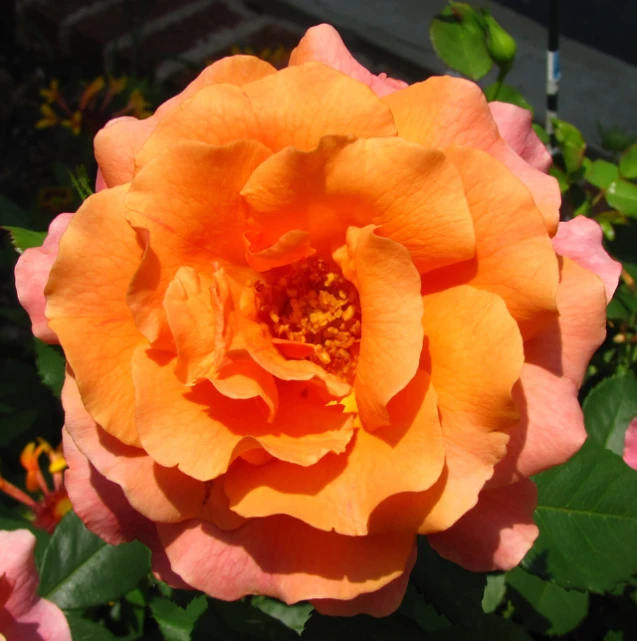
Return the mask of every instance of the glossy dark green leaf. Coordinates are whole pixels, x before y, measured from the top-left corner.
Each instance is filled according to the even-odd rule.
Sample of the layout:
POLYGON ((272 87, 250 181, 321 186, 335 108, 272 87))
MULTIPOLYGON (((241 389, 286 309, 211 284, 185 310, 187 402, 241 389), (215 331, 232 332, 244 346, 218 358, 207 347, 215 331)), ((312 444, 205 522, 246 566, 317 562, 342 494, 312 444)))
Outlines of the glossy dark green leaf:
POLYGON ((485 96, 489 102, 496 100, 502 102, 510 103, 528 110, 533 113, 533 108, 531 105, 517 89, 509 85, 503 84, 498 88, 498 83, 493 83, 484 89, 485 96))
POLYGON ((21 254, 27 249, 34 247, 40 247, 44 241, 47 232, 40 232, 18 227, 6 226, 3 228, 8 231, 13 245, 17 252, 21 254))
POLYGON ((179 605, 167 599, 162 598, 153 600, 150 604, 150 608, 153 616, 159 627, 165 641, 190 641, 193 630, 197 621, 207 608, 208 606, 206 597, 202 595, 192 600, 190 604, 185 608, 180 607, 179 605))
POLYGON ((480 14, 468 4, 459 2, 451 2, 437 15, 433 19, 430 25, 430 38, 436 52, 446 65, 452 69, 474 80, 478 80, 487 74, 493 66, 493 62, 486 45, 486 35, 480 14))
POLYGON ((24 210, 11 200, 0 194, 0 226, 9 226, 23 228, 28 227, 30 223, 29 217, 24 210))
POLYGON ((413 620, 425 633, 435 632, 444 629, 450 626, 448 619, 442 615, 438 614, 435 609, 431 604, 427 603, 422 594, 416 588, 411 582, 408 585, 405 595, 398 610, 398 613, 413 620))
POLYGON ((584 177, 591 184, 601 189, 607 189, 613 181, 619 178, 619 169, 617 165, 603 160, 594 160, 587 168, 584 177))
POLYGON ((314 608, 308 603, 301 603, 289 606, 282 602, 272 598, 261 596, 252 597, 251 605, 257 608, 268 615, 280 621, 289 628, 299 633, 301 633, 314 608))
POLYGON ((432 604, 438 613, 447 617, 451 623, 463 623, 483 617, 482 603, 487 575, 468 571, 455 564, 440 557, 428 544, 425 537, 419 537, 417 562, 411 575, 412 582, 428 603, 432 604))
POLYGON ((637 178, 637 144, 633 144, 623 153, 620 159, 619 169, 623 177, 630 179, 637 178))
POLYGON ((88 619, 82 617, 79 613, 73 612, 66 613, 73 641, 116 641, 117 639, 106 627, 88 619))
POLYGON ((613 376, 599 383, 588 395, 583 404, 586 428, 591 440, 621 456, 623 453, 625 433, 630 421, 637 416, 637 379, 631 371, 627 373, 613 376))
POLYGON ((572 124, 556 119, 553 121, 555 137, 563 157, 566 170, 568 174, 573 174, 579 170, 582 165, 586 148, 586 144, 581 132, 572 124))
POLYGON ((524 567, 531 572, 566 588, 600 593, 611 590, 617 583, 629 579, 637 570, 637 547, 634 543, 637 537, 637 472, 628 467, 619 456, 589 440, 575 457, 565 464, 542 473, 534 478, 539 490, 538 506, 534 515, 541 534, 523 562, 524 567))
POLYGON ((606 198, 608 203, 613 207, 625 215, 630 217, 637 218, 637 186, 636 184, 620 179, 612 182, 608 187, 606 191, 606 198))
POLYGON ((66 362, 62 352, 55 346, 49 345, 34 337, 36 359, 36 363, 40 377, 45 385, 59 398, 64 381, 66 362))
POLYGON ((520 568, 516 568, 507 574, 507 598, 511 600, 515 609, 516 618, 521 619, 527 627, 536 632, 551 635, 564 635, 578 626, 588 613, 589 601, 588 594, 574 590, 567 590, 553 583, 544 580, 520 568))
POLYGON ((52 601, 63 609, 78 609, 103 604, 119 598, 134 588, 150 572, 150 551, 139 542, 135 542, 114 546, 109 545, 88 530, 74 513, 69 513, 58 525, 51 539, 43 560, 39 590, 40 595, 52 601))

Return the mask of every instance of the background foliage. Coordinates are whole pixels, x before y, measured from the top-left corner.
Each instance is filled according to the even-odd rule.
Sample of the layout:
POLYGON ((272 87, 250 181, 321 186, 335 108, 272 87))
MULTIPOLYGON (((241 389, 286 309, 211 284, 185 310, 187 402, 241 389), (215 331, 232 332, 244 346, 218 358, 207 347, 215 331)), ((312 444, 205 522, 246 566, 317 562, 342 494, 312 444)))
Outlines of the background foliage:
MULTIPOLYGON (((195 592, 173 590, 150 574, 150 553, 138 542, 112 547, 90 533, 73 513, 67 514, 51 535, 35 527, 24 507, 0 495, 0 529, 28 528, 37 534, 36 562, 41 575, 40 594, 58 604, 66 612, 75 641, 147 640, 333 640, 531 640, 626 641, 637 638, 637 475, 622 459, 625 430, 637 411, 637 146, 625 132, 600 129, 599 153, 591 152, 579 131, 571 123, 554 122, 557 151, 551 172, 559 181, 564 200, 562 218, 585 215, 601 224, 609 252, 624 265, 619 289, 608 307, 608 337, 592 360, 581 396, 589 441, 568 464, 536 476, 540 498, 535 517, 542 534, 519 568, 506 573, 474 574, 442 559, 421 539, 418 561, 399 612, 380 620, 365 616, 344 619, 319 616, 307 603, 289 607, 267 597, 254 597, 226 604, 195 592)), ((59 401, 65 360, 60 350, 32 338, 28 319, 17 303, 11 277, 19 251, 42 244, 48 224, 59 211, 73 211, 90 192, 95 170, 91 148, 92 134, 107 120, 120 112, 142 115, 164 98, 166 89, 145 75, 118 75, 118 69, 101 70, 74 63, 71 73, 55 50, 43 59, 21 50, 7 68, 12 77, 28 79, 10 94, 0 120, 3 157, 0 173, 0 223, 4 228, 0 258, 3 285, 0 290, 0 454, 2 476, 22 488, 26 479, 18 458, 25 445, 40 436, 57 446, 63 417, 59 401), (27 72, 37 65, 44 73, 35 82, 27 72)), ((495 72, 495 82, 484 86, 488 99, 508 101, 532 110, 522 95, 504 81, 515 59, 515 42, 485 10, 451 1, 430 24, 430 35, 437 53, 452 70, 478 81, 495 72)), ((537 133, 548 143, 547 133, 536 124, 537 133)))

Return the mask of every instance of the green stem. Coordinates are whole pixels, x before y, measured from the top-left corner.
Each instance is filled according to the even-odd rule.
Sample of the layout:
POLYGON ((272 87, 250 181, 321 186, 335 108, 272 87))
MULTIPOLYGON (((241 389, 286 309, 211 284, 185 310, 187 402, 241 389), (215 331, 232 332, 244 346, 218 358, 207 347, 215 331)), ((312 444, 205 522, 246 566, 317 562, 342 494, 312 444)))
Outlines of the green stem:
POLYGON ((498 100, 497 99, 503 83, 510 69, 510 65, 509 68, 501 67, 498 74, 495 85, 495 90, 492 99, 492 101, 498 100))

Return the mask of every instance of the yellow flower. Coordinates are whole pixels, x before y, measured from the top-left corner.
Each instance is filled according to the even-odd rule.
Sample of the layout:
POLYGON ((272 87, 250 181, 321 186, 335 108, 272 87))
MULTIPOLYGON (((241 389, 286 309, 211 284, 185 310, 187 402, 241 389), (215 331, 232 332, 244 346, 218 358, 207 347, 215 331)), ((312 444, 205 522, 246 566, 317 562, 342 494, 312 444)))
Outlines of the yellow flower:
POLYGON ((59 95, 59 81, 54 77, 50 82, 49 88, 40 90, 40 95, 45 98, 48 104, 50 104, 56 101, 59 95))
POLYGON ((98 93, 104 89, 105 85, 105 80, 103 76, 99 76, 88 85, 84 91, 80 99, 79 106, 79 110, 81 111, 85 109, 89 103, 98 93))
POLYGON ((73 112, 72 118, 61 121, 62 126, 71 129, 74 135, 78 135, 81 131, 82 115, 80 111, 73 112))
POLYGON ((48 104, 42 104, 40 107, 40 111, 43 117, 34 124, 37 129, 41 129, 57 125, 59 123, 59 119, 57 115, 53 110, 48 104))

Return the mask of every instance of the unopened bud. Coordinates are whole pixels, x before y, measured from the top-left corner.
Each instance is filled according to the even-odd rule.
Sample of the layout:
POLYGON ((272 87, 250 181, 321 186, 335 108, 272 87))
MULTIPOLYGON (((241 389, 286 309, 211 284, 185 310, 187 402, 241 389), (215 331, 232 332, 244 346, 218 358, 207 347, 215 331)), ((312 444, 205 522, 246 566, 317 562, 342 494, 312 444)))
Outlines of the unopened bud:
POLYGON ((517 47, 515 40, 508 34, 490 14, 484 11, 483 18, 487 36, 486 43, 489 54, 499 67, 509 69, 512 65, 516 55, 517 47))

